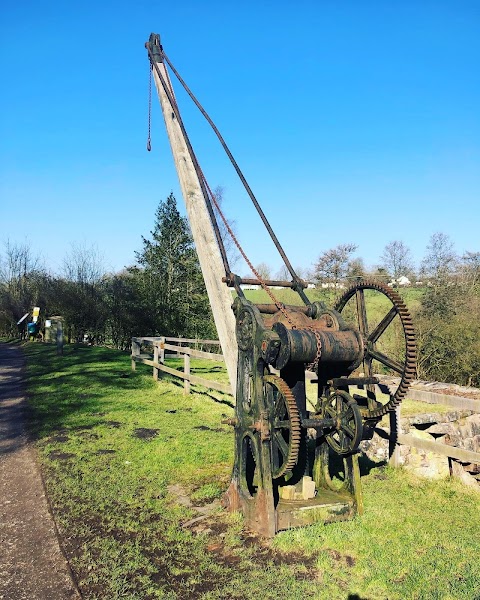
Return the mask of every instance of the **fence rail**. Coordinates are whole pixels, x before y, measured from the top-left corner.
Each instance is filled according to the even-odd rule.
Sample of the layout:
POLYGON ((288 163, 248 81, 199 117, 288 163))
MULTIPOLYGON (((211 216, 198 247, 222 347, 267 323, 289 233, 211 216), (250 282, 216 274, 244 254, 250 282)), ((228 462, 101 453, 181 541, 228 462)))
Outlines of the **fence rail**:
MULTIPOLYGON (((227 394, 232 395, 231 385, 203 378, 191 373, 190 364, 190 358, 198 358, 219 361, 223 361, 223 355, 196 349, 178 344, 189 343, 199 345, 219 345, 218 340, 205 340, 165 337, 133 337, 132 342, 132 370, 136 369, 136 363, 141 363, 153 367, 153 378, 158 381, 160 371, 182 379, 184 383, 184 393, 189 394, 191 390, 191 384, 198 385, 227 394), (178 370, 165 365, 165 350, 183 356, 184 362, 184 371, 178 370), (151 354, 141 353, 141 346, 151 346, 153 350, 153 359, 151 354), (169 342, 178 342, 175 345, 169 342)), ((390 429, 377 427, 376 431, 380 436, 390 440, 395 447, 391 462, 396 467, 399 463, 398 445, 404 445, 431 452, 467 463, 480 464, 480 453, 438 442, 420 439, 408 434, 398 433, 401 415, 399 406, 391 415, 390 422, 390 429)), ((469 398, 424 390, 412 386, 407 395, 409 399, 427 403, 445 405, 460 410, 469 410, 480 414, 480 399, 469 398)), ((316 375, 312 372, 306 371, 306 379, 315 381, 316 375)))
POLYGON ((153 376, 156 381, 159 377, 159 372, 163 372, 184 380, 184 393, 189 394, 191 390, 190 384, 199 385, 233 396, 230 384, 220 382, 200 377, 191 373, 190 364, 190 358, 197 358, 218 361, 223 361, 223 355, 174 344, 168 342, 187 343, 194 343, 198 345, 219 345, 218 340, 205 340, 165 337, 134 337, 132 341, 132 349, 131 358, 132 370, 136 369, 136 363, 141 363, 153 367, 153 376), (165 365, 165 351, 169 351, 183 357, 184 367, 183 371, 169 367, 165 365), (154 354, 141 354, 141 346, 151 346, 154 354))

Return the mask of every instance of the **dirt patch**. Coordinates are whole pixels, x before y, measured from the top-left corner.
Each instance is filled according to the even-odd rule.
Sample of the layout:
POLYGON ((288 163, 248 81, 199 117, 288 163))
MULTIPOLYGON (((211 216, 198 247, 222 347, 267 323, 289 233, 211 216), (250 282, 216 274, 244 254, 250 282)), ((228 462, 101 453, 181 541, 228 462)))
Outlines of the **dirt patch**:
POLYGON ((82 432, 81 432, 77 435, 83 439, 88 440, 92 440, 99 439, 99 435, 97 433, 86 431, 82 432))
POLYGON ((224 433, 226 430, 219 428, 212 428, 208 426, 202 425, 198 426, 194 426, 193 429, 204 431, 207 431, 220 432, 224 433))
POLYGON ((105 423, 104 424, 112 428, 120 428, 122 425, 122 423, 115 421, 105 421, 105 423))
POLYGON ((338 551, 329 549, 327 552, 336 562, 340 562, 347 566, 348 567, 352 567, 354 566, 356 561, 355 560, 352 556, 348 555, 344 555, 339 552, 338 551))
POLYGON ((133 435, 139 439, 145 440, 149 440, 155 438, 158 434, 159 430, 157 429, 138 428, 134 430, 133 435))
POLYGON ((48 458, 53 461, 56 460, 61 461, 65 461, 71 458, 73 458, 77 455, 70 453, 66 453, 56 450, 54 450, 48 454, 48 458))
POLYGON ((88 431, 92 429, 98 425, 100 423, 96 423, 92 424, 84 425, 73 427, 72 428, 73 431, 77 431, 81 432, 84 431, 88 431))
POLYGON ((51 437, 48 440, 49 442, 64 443, 70 440, 68 435, 56 435, 51 437))
POLYGON ((115 450, 109 449, 101 449, 97 451, 96 450, 95 455, 104 455, 115 454, 116 452, 115 450))

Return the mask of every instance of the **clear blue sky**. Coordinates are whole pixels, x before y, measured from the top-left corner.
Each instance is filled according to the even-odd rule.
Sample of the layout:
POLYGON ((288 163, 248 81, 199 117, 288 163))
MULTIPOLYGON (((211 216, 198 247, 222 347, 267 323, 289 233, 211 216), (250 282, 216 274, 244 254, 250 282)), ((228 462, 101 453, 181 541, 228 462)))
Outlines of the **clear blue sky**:
MULTIPOLYGON (((479 1, 310 1, 178 2, 126 1, 40 2, 5 2, 0 25, 1 54, 0 135, 0 241, 29 242, 55 271, 74 242, 98 247, 108 268, 118 270, 134 261, 134 250, 141 248, 141 236, 150 234, 156 205, 173 190, 183 212, 183 204, 158 103, 154 97, 152 152, 146 153, 148 65, 144 43, 152 31, 161 33, 163 47, 223 133, 294 265, 309 267, 321 252, 340 243, 354 242, 368 265, 376 264, 387 242, 403 239, 419 262, 431 234, 441 230, 453 239, 457 252, 480 250, 480 5, 479 1)), ((212 135, 182 94, 177 95, 192 141, 211 186, 225 187, 225 212, 236 221, 239 237, 254 263, 265 261, 276 271, 281 263, 212 135)))

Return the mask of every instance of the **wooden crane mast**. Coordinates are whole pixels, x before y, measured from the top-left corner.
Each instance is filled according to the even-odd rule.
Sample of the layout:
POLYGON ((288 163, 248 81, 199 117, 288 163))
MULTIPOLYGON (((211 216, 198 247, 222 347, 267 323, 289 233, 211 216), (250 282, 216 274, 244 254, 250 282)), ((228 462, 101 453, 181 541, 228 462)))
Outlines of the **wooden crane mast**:
POLYGON ((208 207, 204 189, 198 175, 198 163, 185 131, 182 126, 173 91, 160 49, 160 40, 158 34, 152 34, 146 45, 152 65, 153 75, 183 196, 193 237, 224 357, 232 392, 235 396, 238 351, 235 334, 235 319, 232 309, 232 294, 222 279, 226 274, 208 207))

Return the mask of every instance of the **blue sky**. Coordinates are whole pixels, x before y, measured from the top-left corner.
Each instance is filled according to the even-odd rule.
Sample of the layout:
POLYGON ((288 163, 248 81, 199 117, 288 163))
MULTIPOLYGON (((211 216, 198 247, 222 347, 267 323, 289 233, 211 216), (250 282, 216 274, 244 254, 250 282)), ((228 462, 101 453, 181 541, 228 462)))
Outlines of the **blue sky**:
MULTIPOLYGON (((160 33, 166 52, 219 127, 294 265, 310 267, 320 253, 340 243, 354 242, 368 266, 377 263, 387 242, 402 239, 419 263, 432 232, 448 233, 458 253, 480 250, 480 3, 476 1, 376 1, 178 2, 34 2, 27 0, 4 5, 0 27, 2 84, 0 98, 0 241, 27 242, 57 271, 73 243, 96 246, 103 255, 107 269, 117 270, 132 263, 142 235, 150 234, 156 205, 173 191, 183 212, 183 204, 159 106, 154 96, 151 153, 146 153, 148 65, 144 44, 152 31, 160 33)), ((174 83, 187 130, 211 186, 225 187, 224 211, 236 221, 239 238, 253 262, 267 261, 275 272, 282 265, 212 133, 174 83)))

